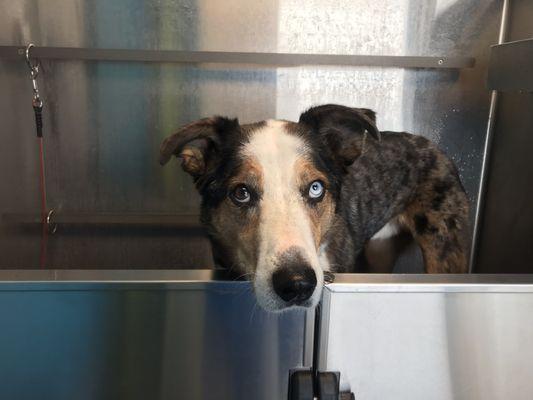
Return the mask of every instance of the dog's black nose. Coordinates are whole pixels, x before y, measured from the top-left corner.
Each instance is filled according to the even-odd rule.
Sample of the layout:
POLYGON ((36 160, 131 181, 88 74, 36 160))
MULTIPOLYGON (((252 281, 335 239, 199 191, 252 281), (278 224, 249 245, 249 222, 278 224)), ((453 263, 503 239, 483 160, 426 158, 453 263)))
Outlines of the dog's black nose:
POLYGON ((304 266, 294 267, 293 266, 286 268, 280 268, 274 272, 272 278, 274 290, 279 296, 283 300, 290 303, 298 304, 310 298, 313 293, 317 283, 315 272, 309 266, 304 266))

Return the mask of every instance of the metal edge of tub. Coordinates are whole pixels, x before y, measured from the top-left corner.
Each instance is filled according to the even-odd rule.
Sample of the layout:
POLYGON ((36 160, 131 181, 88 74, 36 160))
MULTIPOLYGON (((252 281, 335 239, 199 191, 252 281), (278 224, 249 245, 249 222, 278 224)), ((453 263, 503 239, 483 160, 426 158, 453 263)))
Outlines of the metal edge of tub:
POLYGON ((13 290, 17 291, 32 290, 46 291, 51 290, 146 290, 170 290, 178 288, 192 290, 204 289, 208 286, 211 288, 246 287, 248 282, 236 280, 223 271, 210 269, 184 270, 80 270, 73 269, 66 270, 36 270, 22 269, 20 270, 0 270, 0 291, 13 290))
MULTIPOLYGON (((246 281, 238 280, 228 275, 224 270, 208 269, 164 270, 80 270, 76 269, 40 270, 21 269, 19 270, 0 270, 0 290, 15 288, 19 290, 39 286, 39 290, 56 290, 67 286, 72 288, 104 285, 116 287, 123 285, 154 285, 170 289, 176 286, 185 284, 193 288, 199 288, 206 284, 218 284, 247 285, 246 281)), ((533 274, 335 274, 333 283, 326 285, 326 289, 333 292, 369 292, 506 292, 533 291, 533 274)))
POLYGON ((533 274, 405 274, 336 274, 334 283, 327 285, 327 290, 333 292, 460 292, 494 292, 498 293, 515 292, 533 292, 533 274))

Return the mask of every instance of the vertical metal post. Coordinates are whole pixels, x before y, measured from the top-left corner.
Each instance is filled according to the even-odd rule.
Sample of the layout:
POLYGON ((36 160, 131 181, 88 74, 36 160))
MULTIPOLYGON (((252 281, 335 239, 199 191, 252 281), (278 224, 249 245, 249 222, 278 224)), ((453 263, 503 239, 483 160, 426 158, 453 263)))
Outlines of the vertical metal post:
MULTIPOLYGON (((498 91, 492 90, 491 94, 490 105, 482 165, 478 195, 477 200, 471 251, 469 265, 469 273, 472 273, 477 256, 479 239, 482 221, 482 214, 485 202, 484 198, 487 190, 488 172, 490 160, 490 155, 492 146, 494 131, 496 113, 498 101, 498 91)), ((510 0, 504 0, 503 2, 501 22, 498 39, 498 44, 505 43, 509 16, 510 0)))
POLYGON ((313 337, 313 353, 312 368, 313 386, 313 390, 314 398, 318 398, 319 394, 319 389, 318 385, 319 373, 318 367, 319 359, 320 331, 321 319, 321 304, 319 303, 315 308, 314 330, 313 337))

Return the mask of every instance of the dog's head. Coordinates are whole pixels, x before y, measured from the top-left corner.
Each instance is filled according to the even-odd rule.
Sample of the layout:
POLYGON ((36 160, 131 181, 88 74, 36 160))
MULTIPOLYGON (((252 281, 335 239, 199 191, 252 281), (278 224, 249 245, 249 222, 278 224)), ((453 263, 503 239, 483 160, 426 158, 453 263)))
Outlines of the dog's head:
POLYGON ((265 309, 279 310, 292 306, 313 306, 319 301, 325 273, 329 268, 327 250, 329 233, 336 220, 343 175, 360 154, 367 132, 377 140, 380 134, 375 125, 375 115, 371 110, 332 105, 313 107, 301 115, 298 123, 274 120, 242 125, 237 120, 218 116, 197 121, 183 127, 164 141, 161 146, 161 164, 165 164, 173 155, 181 159, 182 168, 193 177, 197 188, 202 197, 202 221, 207 227, 218 263, 251 277, 258 301, 265 309))

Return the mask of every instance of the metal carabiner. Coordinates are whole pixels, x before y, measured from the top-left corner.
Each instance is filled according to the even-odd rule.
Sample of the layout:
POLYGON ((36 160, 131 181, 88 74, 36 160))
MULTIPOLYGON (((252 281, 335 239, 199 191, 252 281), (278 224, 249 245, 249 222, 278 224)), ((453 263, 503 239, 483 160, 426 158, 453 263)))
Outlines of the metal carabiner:
POLYGON ((32 43, 29 43, 26 48, 25 51, 25 57, 27 65, 30 70, 31 78, 33 80, 35 80, 39 72, 40 62, 37 58, 35 63, 32 63, 31 59, 30 54, 31 49, 36 46, 32 43))
POLYGON ((37 81, 36 79, 39 73, 40 69, 40 60, 36 58, 36 61, 32 63, 30 52, 33 47, 35 47, 33 43, 29 43, 26 48, 25 53, 25 57, 27 65, 30 71, 30 77, 32 81, 33 95, 33 101, 32 103, 34 108, 42 108, 43 104, 39 94, 39 90, 37 85, 37 81))

